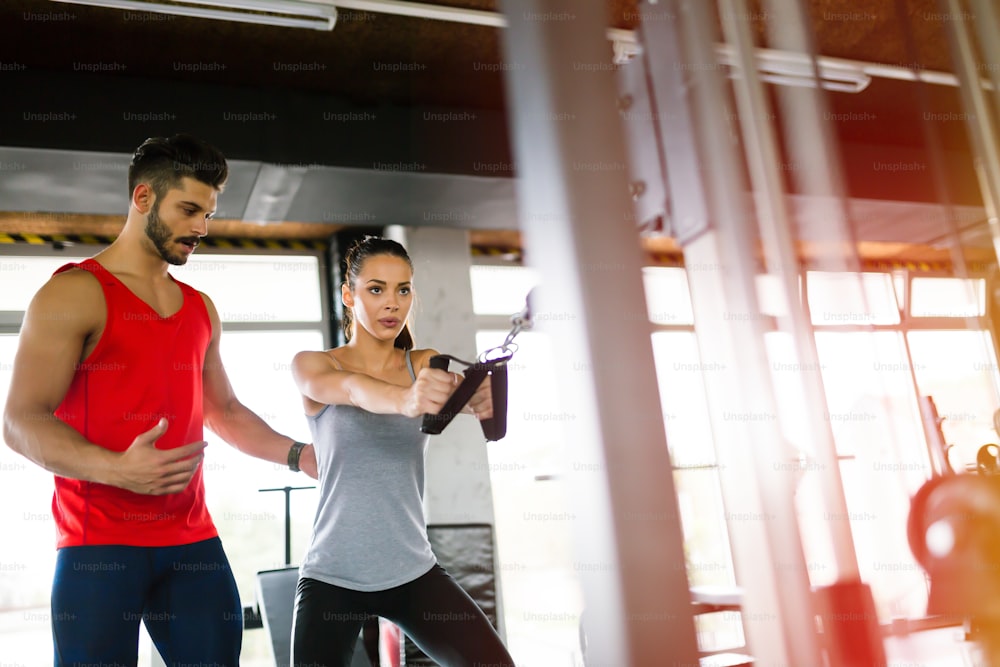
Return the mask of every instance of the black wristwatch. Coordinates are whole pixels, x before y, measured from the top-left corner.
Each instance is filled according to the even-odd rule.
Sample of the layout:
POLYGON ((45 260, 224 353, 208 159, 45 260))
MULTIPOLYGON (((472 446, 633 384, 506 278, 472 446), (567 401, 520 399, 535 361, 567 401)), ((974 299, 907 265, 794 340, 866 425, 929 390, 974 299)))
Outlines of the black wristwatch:
POLYGON ((302 450, 306 445, 306 443, 300 442, 294 442, 291 447, 288 453, 287 461, 289 469, 293 472, 300 472, 299 463, 300 455, 302 450))

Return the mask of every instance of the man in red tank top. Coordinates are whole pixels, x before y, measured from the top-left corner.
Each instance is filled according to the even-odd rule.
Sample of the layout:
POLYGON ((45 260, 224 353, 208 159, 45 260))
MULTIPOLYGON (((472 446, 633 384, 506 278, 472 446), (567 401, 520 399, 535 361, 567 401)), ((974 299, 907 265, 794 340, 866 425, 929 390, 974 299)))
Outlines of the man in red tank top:
POLYGON ((15 450, 56 475, 52 508, 58 532, 58 556, 52 598, 55 665, 136 664, 139 620, 143 621, 166 664, 238 665, 243 615, 232 573, 206 505, 202 475, 203 425, 245 453, 316 475, 313 449, 276 432, 236 398, 220 358, 221 319, 209 297, 170 277, 169 265, 183 265, 204 236, 229 170, 219 150, 191 136, 147 139, 135 152, 129 170, 130 206, 124 228, 113 244, 90 259, 63 267, 36 293, 25 316, 4 417, 4 439, 15 450))

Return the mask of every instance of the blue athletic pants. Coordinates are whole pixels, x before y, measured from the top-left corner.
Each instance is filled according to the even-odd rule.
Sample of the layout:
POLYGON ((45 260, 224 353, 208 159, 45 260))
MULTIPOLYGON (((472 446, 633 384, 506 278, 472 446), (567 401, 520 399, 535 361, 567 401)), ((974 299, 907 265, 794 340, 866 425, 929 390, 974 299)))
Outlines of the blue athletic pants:
POLYGON ((51 601, 55 667, 134 667, 137 662, 139 621, 144 623, 157 649, 168 667, 238 667, 243 627, 242 608, 233 574, 218 537, 192 544, 164 547, 104 546, 64 547, 58 551, 51 601))

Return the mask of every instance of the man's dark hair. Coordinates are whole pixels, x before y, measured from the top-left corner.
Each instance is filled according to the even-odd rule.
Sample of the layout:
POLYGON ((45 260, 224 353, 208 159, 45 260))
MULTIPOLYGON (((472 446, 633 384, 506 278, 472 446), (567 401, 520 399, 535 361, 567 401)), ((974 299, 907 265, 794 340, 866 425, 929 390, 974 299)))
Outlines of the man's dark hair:
POLYGON ((225 157, 218 149, 204 141, 188 134, 177 134, 172 137, 153 137, 146 140, 135 150, 129 167, 128 182, 130 199, 138 184, 145 182, 150 184, 157 198, 161 199, 170 188, 178 187, 183 177, 191 177, 218 190, 222 189, 228 176, 228 167, 225 157))

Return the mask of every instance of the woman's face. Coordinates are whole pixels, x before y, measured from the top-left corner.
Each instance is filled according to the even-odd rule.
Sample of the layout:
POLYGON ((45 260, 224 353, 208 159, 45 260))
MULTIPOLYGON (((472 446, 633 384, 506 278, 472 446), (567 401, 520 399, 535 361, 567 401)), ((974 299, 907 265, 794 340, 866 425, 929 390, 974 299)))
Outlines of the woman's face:
POLYGON ((360 336, 362 329, 378 340, 394 341, 407 321, 412 305, 412 272, 408 263, 404 259, 390 255, 384 254, 370 257, 362 265, 352 293, 346 285, 342 288, 342 297, 345 305, 353 310, 355 334, 360 336))

